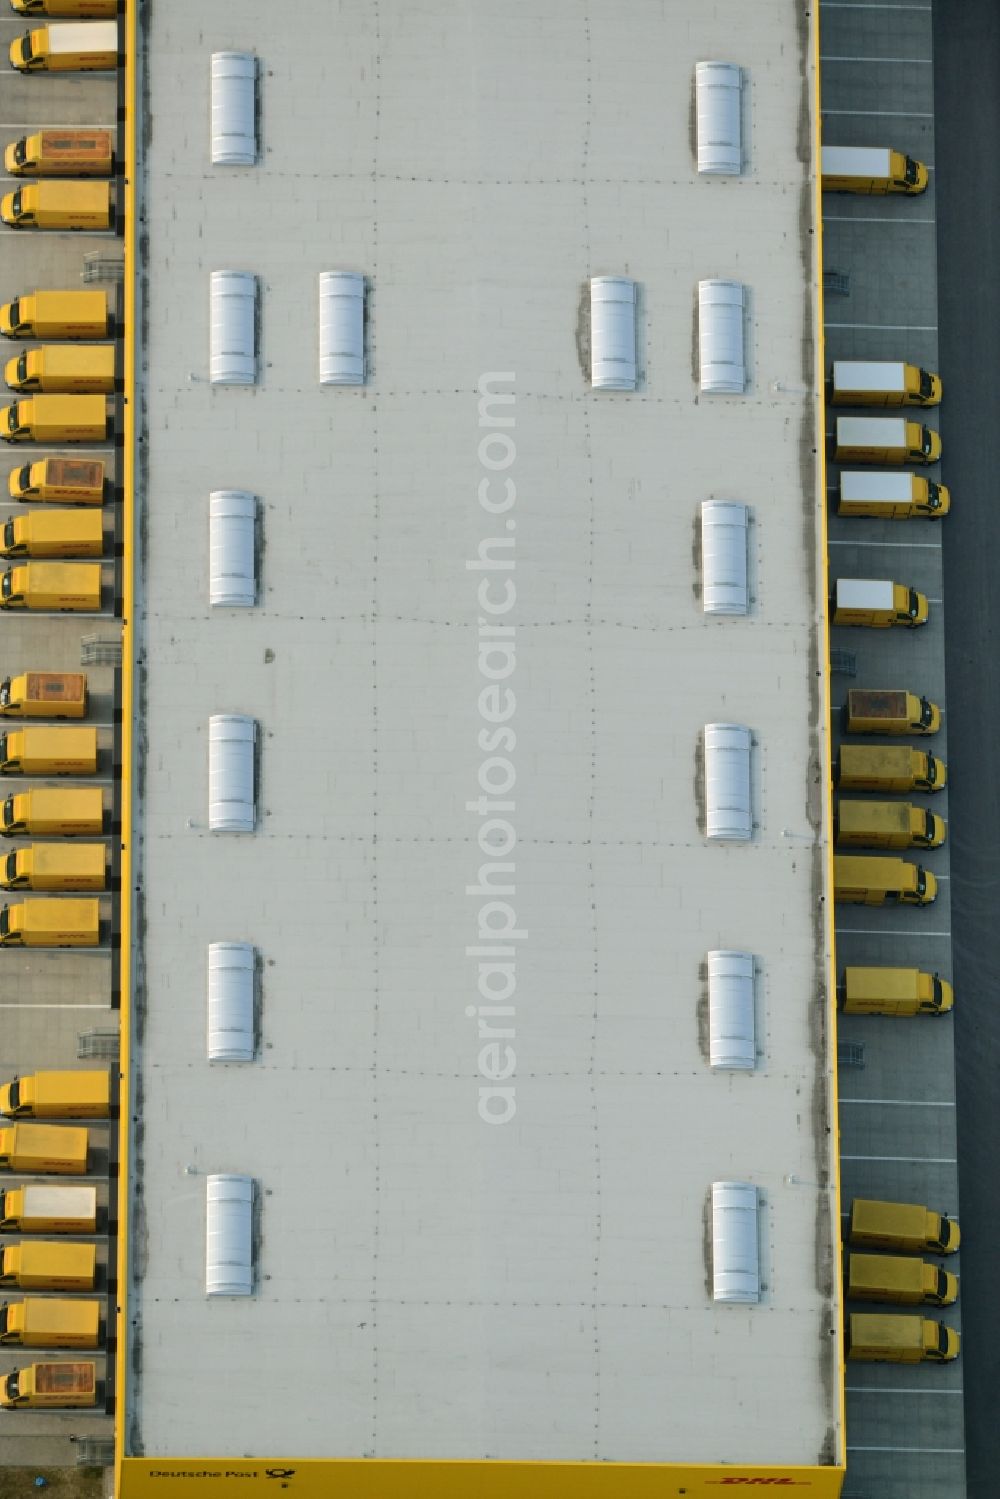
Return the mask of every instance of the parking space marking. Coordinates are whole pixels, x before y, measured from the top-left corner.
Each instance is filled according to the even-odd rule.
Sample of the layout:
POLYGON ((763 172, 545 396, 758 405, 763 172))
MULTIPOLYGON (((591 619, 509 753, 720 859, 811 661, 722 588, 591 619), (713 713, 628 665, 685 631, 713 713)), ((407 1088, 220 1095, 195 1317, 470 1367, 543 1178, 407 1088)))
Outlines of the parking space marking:
POLYGON ((955 1103, 950 1101, 936 1101, 874 1098, 846 1098, 842 1096, 838 1099, 840 1104, 892 1106, 956 1108, 955 1103))
POLYGON ((938 325, 892 325, 882 324, 825 322, 823 327, 839 329, 873 331, 905 331, 938 332, 938 325))
POLYGON ((842 1154, 839 1160, 853 1162, 901 1163, 910 1164, 938 1164, 957 1165, 956 1158, 933 1158, 893 1156, 849 1155, 842 1154))
POLYGON ((937 221, 933 218, 901 217, 870 217, 866 215, 846 215, 822 214, 823 221, 827 222, 887 224, 897 225, 904 224, 934 225, 937 221))
POLYGON ((875 1394, 893 1394, 910 1395, 919 1394, 961 1397, 964 1393, 962 1389, 952 1389, 912 1387, 845 1386, 845 1393, 857 1393, 866 1395, 875 1394))
POLYGON ((836 540, 830 539, 827 546, 862 547, 876 548, 880 547, 891 548, 909 548, 941 550, 941 542, 885 542, 836 540))
POLYGON ((933 112, 899 111, 869 110, 850 110, 822 109, 820 115, 841 117, 902 118, 933 119, 933 112))
POLYGON ((898 1453, 961 1455, 965 1454, 965 1448, 919 1448, 899 1446, 860 1446, 848 1444, 846 1448, 848 1452, 873 1452, 898 1453))
MULTIPOLYGON (((873 929, 856 929, 837 927, 837 935, 865 935, 893 937, 900 935, 892 930, 873 929)), ((918 936, 942 938, 950 939, 951 935, 950 929, 945 931, 907 931, 907 940, 912 936, 918 936)))
POLYGON ((905 64, 932 66, 932 58, 928 59, 896 57, 872 57, 833 55, 820 55, 820 63, 850 63, 873 64, 890 64, 894 65, 905 64))
MULTIPOLYGON (((0 1002, 0 1009, 17 1009, 21 1010, 36 1009, 90 1009, 111 1010, 110 1002, 106 1004, 62 1003, 34 1003, 30 1002, 16 1003, 0 1002)), ((103 951, 109 951, 106 947, 103 951)))

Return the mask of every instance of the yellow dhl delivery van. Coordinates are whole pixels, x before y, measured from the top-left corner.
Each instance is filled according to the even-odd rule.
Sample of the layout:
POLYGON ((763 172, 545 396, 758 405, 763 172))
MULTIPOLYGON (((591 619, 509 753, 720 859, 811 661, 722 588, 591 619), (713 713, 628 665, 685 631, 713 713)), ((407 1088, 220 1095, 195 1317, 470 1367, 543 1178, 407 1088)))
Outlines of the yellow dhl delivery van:
POLYGON ((40 892, 104 891, 107 887, 108 850, 103 843, 71 843, 61 840, 53 843, 32 843, 13 850, 0 863, 0 888, 11 890, 23 889, 40 892))
POLYGON ((0 946, 16 946, 46 948, 97 947, 100 941, 99 902, 92 898, 71 899, 52 896, 26 899, 0 906, 0 946))
POLYGON ((114 222, 114 209, 111 186, 108 182, 45 179, 35 182, 28 182, 0 198, 0 217, 10 228, 25 229, 98 232, 112 229, 114 222))
POLYGON ((7 520, 0 531, 0 557, 56 558, 101 557, 105 549, 105 535, 101 511, 97 509, 54 509, 34 510, 7 520))
POLYGON ((108 1118, 110 1111, 110 1073, 105 1069, 80 1069, 76 1070, 35 1072, 0 1086, 0 1114, 14 1118, 108 1118))
POLYGON ((113 138, 110 130, 74 127, 58 129, 46 129, 22 136, 7 145, 4 158, 7 173, 14 176, 56 177, 110 176, 114 167, 113 138))
POLYGON ((108 497, 105 464, 99 460, 56 458, 46 458, 25 465, 10 472, 8 486, 11 499, 19 501, 50 501, 92 506, 101 506, 108 497))
POLYGON ((112 394, 115 390, 116 351, 113 343, 97 344, 70 343, 47 345, 25 350, 5 364, 5 382, 14 391, 64 394, 112 394))
POLYGON ((87 677, 83 673, 51 672, 29 672, 9 677, 0 680, 0 717, 32 718, 80 719, 86 716, 88 697, 87 677))
POLYGON ((937 897, 937 882, 933 874, 921 866, 900 858, 837 855, 834 859, 835 902, 881 905, 891 902, 921 905, 931 904, 937 897))
POLYGON ((0 334, 8 338, 99 339, 110 336, 114 331, 114 319, 107 293, 103 291, 73 290, 41 290, 22 294, 9 303, 0 304, 0 334))
POLYGON ((68 563, 31 561, 8 568, 0 578, 0 609, 32 610, 50 612, 99 612, 101 605, 101 568, 99 563, 68 563))
POLYGON ((39 776, 94 775, 97 768, 97 730, 94 726, 54 727, 33 725, 14 729, 0 730, 0 773, 39 776))
POLYGON ((942 1014, 951 1011, 954 1001, 952 985, 935 973, 923 972, 915 968, 879 966, 852 966, 845 969, 843 981, 838 991, 838 998, 845 1013, 908 1016, 923 1014, 942 1014))
POLYGON ((83 835, 99 835, 105 831, 109 814, 105 802, 104 794, 100 788, 67 788, 37 788, 8 796, 0 808, 0 831, 4 836, 29 835, 48 837, 61 837, 83 835))

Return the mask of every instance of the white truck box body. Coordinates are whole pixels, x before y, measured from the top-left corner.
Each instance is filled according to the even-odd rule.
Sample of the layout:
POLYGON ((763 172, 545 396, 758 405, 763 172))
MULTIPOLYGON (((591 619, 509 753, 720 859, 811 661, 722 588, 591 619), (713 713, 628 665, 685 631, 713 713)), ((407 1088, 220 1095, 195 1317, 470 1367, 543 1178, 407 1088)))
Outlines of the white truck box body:
POLYGON ((843 391, 860 392, 875 391, 888 394, 905 391, 905 364, 901 362, 881 362, 835 361, 833 365, 833 387, 835 392, 843 391))
POLYGON ((840 477, 841 500, 851 502, 867 502, 911 503, 913 497, 913 475, 906 472, 880 472, 842 471, 840 477))
POLYGON ((888 178, 891 174, 889 148, 876 148, 833 146, 822 146, 821 151, 821 175, 834 177, 853 176, 861 178, 888 178))
POLYGON ((836 585, 836 602, 838 608, 854 610, 893 610, 893 584, 891 580, 851 579, 838 579, 836 585))

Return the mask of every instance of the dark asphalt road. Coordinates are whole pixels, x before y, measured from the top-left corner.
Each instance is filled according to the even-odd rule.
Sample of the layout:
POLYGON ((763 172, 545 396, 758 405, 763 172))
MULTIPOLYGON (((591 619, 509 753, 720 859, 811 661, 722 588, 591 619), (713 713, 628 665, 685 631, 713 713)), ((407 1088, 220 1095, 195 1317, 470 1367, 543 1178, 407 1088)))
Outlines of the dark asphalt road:
POLYGON ((1000 778, 992 772, 1000 736, 1000 175, 1000 7, 995 0, 935 0, 933 13, 940 354, 945 396, 940 415, 944 446, 942 476, 952 489, 953 511, 944 524, 944 559, 957 1096, 962 1246, 963 1350, 969 1499, 995 1499, 1000 1492, 1000 911, 1000 778))

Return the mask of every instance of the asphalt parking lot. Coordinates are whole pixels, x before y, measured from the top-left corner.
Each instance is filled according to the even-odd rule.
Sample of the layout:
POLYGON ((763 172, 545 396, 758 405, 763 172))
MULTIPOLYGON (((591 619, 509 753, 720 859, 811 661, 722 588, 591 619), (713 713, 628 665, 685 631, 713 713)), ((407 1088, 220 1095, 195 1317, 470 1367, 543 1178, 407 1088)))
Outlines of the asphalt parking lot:
MULTIPOLYGON (((45 1067, 75 1066, 92 1056, 94 1066, 108 1065, 107 1049, 117 1033, 117 955, 109 941, 98 951, 0 950, 0 1005, 4 1041, 0 1067, 4 1078, 45 1067)), ((0 676, 28 670, 87 670, 90 692, 89 722, 101 725, 102 756, 99 779, 110 795, 115 767, 111 745, 115 714, 115 673, 110 665, 93 664, 84 641, 93 637, 112 642, 120 633, 113 617, 117 592, 115 561, 106 559, 103 616, 0 613, 0 676)), ((0 143, 45 126, 90 125, 117 128, 117 89, 113 75, 22 76, 8 68, 8 43, 25 30, 25 23, 6 12, 0 20, 0 143)), ((79 288, 87 252, 115 255, 121 249, 112 236, 11 230, 1 225, 0 302, 36 288, 79 288)), ((112 1419, 99 1410, 61 1413, 26 1411, 4 1416, 0 1425, 0 1465, 73 1466, 79 1439, 112 1436, 112 1419)), ((100 1225, 106 1232, 112 1126, 92 1126, 90 1170, 104 1208, 100 1225)), ((0 469, 0 523, 25 509, 7 499, 8 471, 49 452, 34 445, 4 447, 0 469)), ((0 1374, 46 1355, 38 1350, 4 1349, 0 1355, 0 1374)), ((107 1299, 109 1246, 105 1231, 98 1240, 102 1270, 97 1293, 107 1299)), ((73 449, 74 456, 104 457, 114 472, 115 450, 111 444, 101 449, 73 449)), ((2 340, 4 361, 23 347, 15 340, 2 340)), ((105 1380, 105 1356, 98 1354, 99 1378, 105 1380)), ((5 176, 0 191, 10 192, 15 180, 5 176)), ((20 787, 9 783, 0 789, 3 795, 20 787)), ((101 903, 110 917, 111 898, 101 903)), ((114 296, 114 284, 104 286, 114 296)))
MULTIPOLYGON (((821 6, 821 70, 824 144, 893 146, 931 166, 929 189, 919 197, 823 195, 827 373, 835 358, 904 360, 939 371, 936 232, 937 208, 931 6, 828 3, 821 6)), ((942 849, 905 854, 934 872, 939 882, 938 900, 928 907, 839 905, 836 920, 838 971, 851 964, 910 966, 952 978, 952 858, 965 836, 953 806, 951 783, 960 777, 949 752, 954 726, 945 692, 945 622, 951 625, 941 545, 954 519, 894 521, 841 517, 836 513, 839 467, 830 462, 829 576, 892 579, 921 590, 930 600, 930 622, 919 630, 833 628, 830 641, 841 669, 831 679, 835 714, 850 687, 906 688, 946 708, 942 732, 920 745, 949 762, 949 787, 934 795, 908 793, 906 798, 949 819, 949 836, 942 849)), ((918 1202, 950 1214, 959 1212, 954 1036, 956 1023, 950 1016, 903 1019, 841 1015, 838 1037, 843 1208, 856 1196, 918 1202)), ((843 1493, 856 1499, 948 1499, 966 1494, 963 1384, 968 1365, 962 1356, 956 1363, 912 1365, 847 1364, 848 1473, 843 1493)), ((965 503, 950 469, 952 443, 947 431, 942 461, 925 472, 951 487, 957 509, 965 503)), ((933 1314, 960 1331, 972 1308, 964 1285, 958 1304, 933 1314)), ((957 395, 946 372, 944 406, 913 414, 934 428, 957 395)), ((828 407, 829 428, 850 409, 828 407)), ((956 976, 956 1015, 966 1001, 956 976)), ((961 1273, 962 1252, 947 1264, 961 1273)), ((835 751, 842 735, 835 716, 835 751)))

